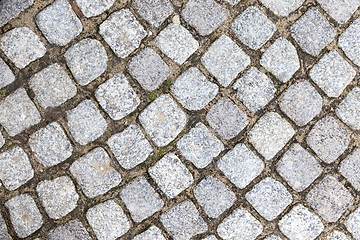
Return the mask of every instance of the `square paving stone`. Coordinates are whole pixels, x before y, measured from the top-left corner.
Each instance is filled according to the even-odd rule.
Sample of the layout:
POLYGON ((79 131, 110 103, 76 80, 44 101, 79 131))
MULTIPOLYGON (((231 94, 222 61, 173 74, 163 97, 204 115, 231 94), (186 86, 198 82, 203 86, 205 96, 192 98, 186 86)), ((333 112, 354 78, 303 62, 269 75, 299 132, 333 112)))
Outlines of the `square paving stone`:
POLYGON ((337 115, 342 121, 355 130, 360 130, 360 88, 355 87, 346 97, 339 105, 336 110, 337 115))
POLYGON ((257 7, 251 6, 239 15, 234 21, 231 26, 231 28, 235 34, 239 39, 242 42, 249 47, 254 50, 258 49, 266 43, 272 36, 276 32, 276 27, 274 23, 268 19, 266 15, 260 10, 257 7))
POLYGON ((129 184, 123 189, 122 189, 120 193, 120 197, 130 211, 132 219, 136 222, 140 222, 149 217, 159 210, 164 206, 164 202, 147 181, 144 176, 140 176, 133 181, 129 184))
POLYGON ((85 228, 79 220, 71 220, 65 224, 54 229, 49 231, 48 236, 49 240, 72 240, 70 239, 78 240, 76 239, 83 240, 92 240, 92 239, 89 234, 86 230, 85 228))
POLYGON ((50 167, 58 164, 64 161, 71 156, 73 151, 73 147, 61 127, 58 123, 54 122, 43 128, 39 130, 30 136, 29 143, 30 146, 35 155, 36 159, 46 167, 50 167))
POLYGON ((189 0, 186 4, 181 13, 186 22, 187 22, 197 30, 199 34, 203 36, 208 35, 221 25, 227 18, 225 10, 217 3, 213 0, 189 0))
POLYGON ((333 117, 327 116, 317 122, 308 135, 306 141, 314 152, 318 155, 320 159, 327 163, 330 163, 334 161, 345 151, 348 146, 350 142, 350 138, 348 134, 337 122, 333 117))
POLYGON ((261 0, 259 1, 276 14, 280 16, 285 17, 289 15, 289 14, 297 9, 302 5, 305 0, 261 0))
POLYGON ((5 201, 5 206, 9 209, 11 222, 17 235, 21 238, 24 238, 29 236, 36 231, 41 227, 43 223, 43 219, 33 199, 29 194, 23 194, 12 198, 6 202, 5 201))
POLYGON ((249 140, 254 146, 259 153, 264 156, 266 160, 269 160, 275 156, 286 144, 293 136, 295 132, 291 125, 276 112, 268 112, 258 120, 254 126, 249 133, 249 140))
POLYGON ((207 215, 212 218, 216 218, 220 216, 224 211, 228 209, 232 206, 236 199, 236 195, 223 183, 218 179, 211 176, 206 176, 194 189, 194 195, 199 204, 201 205, 207 215))
POLYGON ((359 226, 360 218, 360 208, 357 208, 348 218, 345 223, 345 225, 350 233, 351 233, 356 240, 359 240, 360 238, 360 230, 359 226))
POLYGON ((27 128, 40 122, 41 118, 40 114, 35 105, 30 99, 27 94, 24 88, 20 88, 0 102, 0 123, 5 129, 10 136, 14 136, 20 133, 27 128))
POLYGON ((60 65, 56 63, 42 70, 34 75, 30 78, 29 83, 30 88, 34 91, 36 98, 41 106, 46 109, 48 107, 56 107, 60 105, 69 99, 75 96, 77 92, 77 88, 76 87, 68 75, 65 71, 60 65))
POLYGON ((227 87, 237 75, 247 67, 251 62, 250 57, 235 43, 226 35, 223 35, 211 45, 208 50, 201 59, 201 61, 211 74, 215 76, 219 83, 225 87, 227 87))
POLYGON ((184 166, 180 160, 176 155, 172 153, 168 153, 153 166, 148 169, 149 173, 161 190, 165 193, 168 198, 172 198, 176 196, 191 185, 194 181, 193 177, 188 169, 184 166))
POLYGON ((121 180, 121 175, 111 166, 111 162, 109 156, 103 148, 98 147, 94 149, 76 161, 71 165, 70 170, 71 174, 76 178, 79 184, 87 197, 91 198, 108 192, 111 188, 115 187, 120 184, 121 180))
POLYGON ((5 240, 12 240, 12 237, 9 235, 7 227, 5 222, 2 216, 0 214, 0 239, 5 240))
POLYGON ((57 178, 53 180, 45 180, 41 182, 37 185, 36 190, 43 205, 49 217, 55 219, 59 219, 65 216, 76 208, 78 199, 79 199, 79 195, 76 193, 74 184, 68 176, 63 176, 57 178))
POLYGON ((56 0, 56 1, 38 13, 36 17, 36 23, 44 35, 51 44, 55 44, 60 46, 64 46, 70 42, 82 32, 83 27, 81 22, 73 11, 68 1, 66 0, 56 0))
POLYGON ((318 1, 323 9, 333 18, 339 23, 344 24, 349 20, 352 15, 357 9, 360 5, 360 1, 358 0, 344 0, 340 1, 334 0, 318 0, 318 1))
POLYGON ((0 179, 6 188, 11 191, 15 190, 33 178, 34 174, 34 171, 30 163, 29 159, 27 155, 21 147, 15 147, 5 152, 0 154, 0 179))
POLYGON ((98 77, 106 70, 108 58, 104 47, 99 41, 94 39, 87 38, 82 40, 69 48, 64 55, 68 66, 76 80, 79 84, 83 86, 88 84, 92 81, 98 77))
POLYGON ((85 16, 89 18, 95 16, 99 15, 110 8, 113 4, 114 4, 115 0, 77 0, 76 2, 79 7, 81 11, 85 16))
POLYGON ((219 88, 216 84, 209 81, 206 78, 197 68, 193 67, 186 71, 176 79, 175 83, 172 85, 171 89, 175 96, 184 107, 189 110, 199 110, 203 108, 217 95, 219 88))
POLYGON ((160 220, 164 226, 171 234, 175 240, 188 240, 194 236, 198 234, 206 232, 208 229, 206 222, 202 219, 195 206, 191 201, 187 200, 173 207, 161 215, 160 220))
POLYGON ((139 14, 142 17, 152 25, 155 27, 159 27, 165 20, 167 18, 172 14, 174 10, 170 1, 166 0, 133 0, 132 3, 139 14))
POLYGON ((185 126, 187 121, 187 117, 185 113, 180 109, 170 95, 166 94, 159 97, 148 106, 139 116, 140 122, 156 145, 160 147, 165 146, 175 139, 178 134, 182 131, 185 126))
POLYGON ((339 231, 334 231, 325 239, 328 240, 350 240, 350 238, 348 237, 343 233, 339 231))
POLYGON ((339 167, 339 171, 353 186, 355 188, 359 191, 360 191, 360 148, 356 148, 351 154, 347 156, 345 160, 342 161, 339 167))
POLYGON ((70 132, 77 142, 79 142, 82 146, 98 138, 103 134, 107 127, 107 123, 103 117, 100 113, 95 104, 90 100, 86 100, 81 102, 77 107, 71 110, 67 111, 67 118, 70 132))
POLYGON ((159 228, 155 227, 156 226, 151 226, 149 229, 142 233, 134 237, 133 240, 166 240, 164 236, 162 234, 159 228))
POLYGON ((141 131, 139 127, 134 125, 131 125, 123 131, 112 136, 107 142, 111 150, 121 166, 126 169, 130 169, 145 161, 150 154, 153 150, 150 144, 141 131))
POLYGON ((96 98, 104 109, 110 116, 113 120, 119 120, 136 110, 136 109, 140 103, 140 99, 130 85, 125 75, 121 73, 119 73, 108 80, 104 83, 99 86, 95 93, 96 98))
POLYGON ((33 4, 33 0, 2 0, 1 3, 2 5, 0 9, 0 27, 4 26, 4 25, 12 19, 17 17, 21 12, 28 8, 33 4))
POLYGON ((360 66, 360 18, 356 20, 355 20, 340 37, 338 43, 339 47, 343 49, 347 57, 351 59, 354 63, 360 66))
POLYGON ((0 89, 10 84, 15 81, 15 76, 12 71, 6 63, 0 58, 0 89))
POLYGON ((131 75, 135 78, 144 89, 148 91, 152 91, 158 88, 162 83, 162 82, 166 80, 170 73, 170 68, 162 59, 153 49, 147 47, 141 51, 130 60, 127 66, 131 75))
POLYGON ((86 214, 86 217, 90 225, 94 231, 96 235, 99 240, 114 240, 125 234, 129 230, 131 225, 121 207, 113 200, 109 200, 99 204, 89 209, 86 214))
POLYGON ((234 137, 240 133, 246 126, 249 122, 247 115, 241 110, 239 108, 236 104, 226 97, 221 97, 216 104, 212 106, 206 117, 206 118, 210 125, 222 138, 226 139, 230 139, 234 137))
POLYGON ((323 15, 315 8, 310 8, 304 15, 299 18, 290 28, 291 35, 304 51, 310 55, 315 56, 319 54, 321 50, 325 48, 334 38, 336 34, 335 30, 329 23, 323 15))
POLYGON ((199 44, 193 37, 190 32, 183 27, 183 26, 170 23, 158 36, 155 41, 156 46, 166 55, 173 60, 179 64, 183 64, 198 48, 199 44))
POLYGON ((127 57, 133 51, 140 46, 142 39, 146 37, 147 33, 142 25, 141 25, 130 11, 129 9, 122 9, 112 14, 106 21, 101 24, 99 28, 99 32, 115 53, 118 57, 123 58, 127 57))

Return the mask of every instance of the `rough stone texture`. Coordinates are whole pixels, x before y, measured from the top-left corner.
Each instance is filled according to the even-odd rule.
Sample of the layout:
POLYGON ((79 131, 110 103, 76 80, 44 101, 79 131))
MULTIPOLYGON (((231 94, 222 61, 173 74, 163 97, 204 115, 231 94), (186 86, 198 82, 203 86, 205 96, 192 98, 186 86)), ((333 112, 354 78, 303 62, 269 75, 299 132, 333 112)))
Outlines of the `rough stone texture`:
POLYGON ((51 44, 55 44, 60 46, 64 46, 70 42, 82 32, 83 27, 81 22, 73 11, 68 1, 66 0, 57 0, 53 3, 47 7, 37 14, 36 19, 36 23, 44 35, 51 44))
POLYGON ((349 20, 351 16, 357 9, 360 5, 360 1, 358 0, 344 0, 340 1, 334 0, 317 0, 320 4, 323 9, 333 18, 339 23, 344 24, 349 20))
POLYGON ((360 66, 360 19, 358 19, 352 23, 347 29, 340 37, 338 43, 339 47, 343 49, 347 57, 351 59, 354 63, 360 66))
POLYGON ((187 240, 196 235, 207 231, 208 227, 205 221, 201 217, 198 212, 194 204, 191 201, 187 200, 171 208, 163 214, 161 215, 160 219, 165 228, 169 231, 175 240, 187 240))
POLYGON ((343 233, 339 231, 334 231, 325 239, 328 240, 350 240, 350 238, 348 237, 343 233))
POLYGON ((23 238, 27 237, 36 231, 42 226, 43 222, 42 216, 39 211, 33 199, 29 194, 23 194, 12 198, 6 202, 5 201, 5 206, 9 209, 11 222, 18 237, 23 238))
POLYGON ((92 81, 98 77, 106 70, 108 58, 105 49, 102 44, 98 41, 94 39, 86 38, 77 43, 69 48, 64 55, 68 66, 76 80, 79 84, 83 86, 88 84, 92 81))
POLYGON ((273 22, 270 21, 265 14, 256 7, 252 6, 248 8, 237 17, 232 24, 231 28, 239 39, 246 45, 252 49, 256 50, 265 44, 269 40, 276 30, 276 27, 273 22))
POLYGON ((360 148, 358 148, 354 150, 354 152, 347 156, 345 160, 341 162, 339 169, 339 171, 353 186, 355 188, 359 191, 360 191, 360 148))
POLYGON ((33 4, 33 0, 2 0, 0 4, 0 28, 12 19, 16 17, 23 11, 29 7, 33 4))
POLYGON ((327 163, 330 163, 336 160, 346 149, 350 141, 349 135, 337 122, 333 117, 327 116, 317 122, 308 135, 306 141, 314 152, 318 155, 320 159, 327 163))
POLYGON ((77 88, 76 87, 68 75, 60 65, 56 63, 44 69, 30 78, 29 83, 30 88, 34 91, 37 100, 42 107, 46 109, 48 107, 56 107, 60 105, 69 99, 75 96, 77 92, 77 88))
POLYGON ((153 49, 147 47, 141 51, 130 60, 127 66, 131 75, 135 78, 144 89, 148 91, 152 91, 158 88, 162 83, 162 82, 166 80, 170 73, 170 69, 166 63, 162 59, 153 49))
POLYGON ((220 152, 224 150, 224 146, 221 141, 214 136, 206 126, 202 123, 197 123, 195 127, 190 130, 190 132, 185 135, 178 141, 177 146, 180 152, 186 159, 190 161, 198 168, 204 168, 212 161, 214 157, 219 156, 220 152))
POLYGON ((249 140, 254 146, 259 153, 264 156, 266 160, 269 160, 275 156, 285 145, 293 136, 295 132, 291 125, 276 112, 268 112, 262 117, 261 117, 250 131, 249 134, 249 140))
POLYGON ((20 27, 11 30, 2 35, 0 42, 0 48, 10 60, 14 62, 15 66, 19 68, 24 68, 33 61, 44 56, 46 52, 46 48, 37 35, 27 27, 20 27))
POLYGON ((320 175, 322 171, 322 167, 312 155, 302 147, 298 144, 294 144, 284 155, 278 163, 277 166, 277 170, 279 173, 287 182, 293 189, 299 192, 303 191, 320 175))
POLYGON ((152 139, 157 146, 165 146, 175 139, 178 134, 183 130, 187 121, 187 117, 185 113, 178 107, 172 98, 168 95, 162 95, 149 105, 139 116, 140 122, 152 139))
POLYGON ((260 64, 263 66, 273 74, 274 74, 276 78, 283 82, 287 82, 300 67, 300 64, 297 52, 294 46, 287 40, 281 37, 280 37, 267 49, 260 60, 260 64))
POLYGON ((130 211, 132 219, 136 222, 140 222, 149 217, 153 214, 158 211, 164 206, 164 202, 147 181, 144 176, 142 176, 137 178, 129 184, 123 189, 122 189, 120 193, 120 197, 125 204, 128 210, 130 211))
POLYGON ((34 174, 34 171, 29 161, 28 157, 21 147, 15 147, 5 152, 0 154, 0 179, 6 188, 11 191, 15 190, 33 178, 34 174))
POLYGON ((339 105, 337 109, 336 108, 336 113, 339 118, 348 125, 355 130, 360 130, 360 101, 359 103, 360 97, 360 88, 355 87, 339 105))
POLYGON ((31 135, 29 140, 29 144, 37 160, 46 167, 50 167, 58 164, 64 161, 72 155, 73 148, 69 140, 61 127, 58 123, 54 122, 43 128, 31 135))
POLYGON ((154 166, 150 167, 148 171, 150 175, 163 192, 165 193, 168 198, 173 198, 179 194, 193 183, 193 177, 190 172, 182 163, 178 157, 174 153, 169 153, 157 162, 154 166))
POLYGON ((225 10, 217 3, 213 0, 189 0, 186 4, 181 13, 185 20, 187 22, 197 30, 199 34, 203 36, 208 35, 221 25, 227 18, 225 10))
POLYGON ((121 166, 126 169, 130 169, 145 161, 149 155, 153 150, 151 146, 138 126, 131 125, 120 133, 113 135, 107 142, 107 143, 121 166))
POLYGON ((0 131, 0 149, 5 143, 5 139, 0 131))
POLYGON ((8 233, 7 227, 5 222, 2 216, 0 214, 0 239, 5 240, 12 240, 11 236, 8 233))
POLYGON ((216 104, 212 106, 206 117, 206 118, 210 125, 221 137, 225 139, 229 139, 234 137, 240 133, 246 126, 249 122, 247 115, 243 111, 239 109, 237 105, 228 98, 223 96, 216 104))
POLYGON ((359 226, 360 218, 360 208, 357 208, 348 218, 345 223, 346 226, 348 230, 353 236, 356 240, 359 240, 360 238, 360 230, 359 226))
POLYGON ((156 226, 151 226, 149 229, 142 233, 134 237, 133 240, 166 240, 164 236, 162 234, 159 228, 155 227, 156 226))
POLYGON ((269 235, 271 236, 267 236, 264 240, 282 240, 279 236, 275 235, 269 235))
POLYGON ((260 72, 256 67, 252 67, 238 80, 236 82, 232 87, 237 90, 237 95, 242 102, 250 111, 255 112, 259 110, 265 106, 274 96, 276 89, 271 79, 267 77, 264 73, 260 72))
POLYGON ((89 18, 95 16, 99 15, 110 8, 113 4, 114 4, 115 0, 77 0, 76 2, 78 6, 84 15, 89 18))
POLYGON ((325 48, 334 38, 336 34, 335 30, 329 23, 323 15, 315 8, 310 8, 305 14, 290 27, 290 31, 292 36, 295 40, 305 52, 313 56, 315 56, 319 54, 321 50, 325 48))
POLYGON ((280 109, 292 120, 299 126, 303 126, 310 122, 314 117, 320 113, 322 106, 323 100, 321 96, 316 90, 307 80, 302 80, 295 83, 291 86, 284 92, 280 98, 279 103, 280 109))
POLYGON ((65 240, 69 239, 70 240, 72 239, 77 240, 75 239, 84 240, 92 240, 92 239, 82 224, 79 220, 71 220, 65 224, 56 228, 56 229, 51 230, 48 235, 49 240, 65 240))
POLYGON ((351 194, 337 179, 332 176, 328 175, 307 194, 306 200, 311 206, 325 221, 329 222, 333 222, 337 221, 344 212, 346 210, 353 204, 354 200, 351 194))
POLYGON ((235 77, 249 65, 251 61, 249 56, 245 54, 241 48, 236 44, 226 35, 222 35, 219 39, 215 41, 201 59, 201 61, 211 74, 215 76, 219 83, 225 87, 229 85, 235 77))
POLYGON ((112 119, 117 120, 121 119, 132 112, 137 108, 140 103, 140 99, 130 85, 125 75, 121 73, 114 76, 98 87, 95 93, 95 95, 100 104, 104 109, 108 113, 112 119))
POLYGON ((207 237, 202 240, 219 240, 213 235, 211 235, 207 237))
POLYGON ((236 209, 233 213, 223 220, 224 221, 218 225, 217 231, 220 237, 224 239, 234 240, 238 239, 242 239, 253 240, 263 231, 263 227, 259 221, 250 214, 247 210, 243 209, 236 209))
POLYGON ((15 76, 12 71, 6 63, 0 58, 0 89, 10 84, 15 81, 15 76))
POLYGON ((175 96, 184 107, 189 110, 199 110, 203 108, 217 95, 219 88, 216 84, 209 81, 206 78, 197 68, 193 67, 186 71, 176 79, 175 83, 172 85, 171 89, 175 96))
POLYGON ((159 34, 155 41, 156 46, 166 55, 173 60, 179 64, 183 64, 198 48, 199 44, 193 37, 189 31, 182 26, 171 23, 159 34))
POLYGON ((94 149, 90 152, 76 161, 71 165, 70 170, 71 174, 76 178, 79 184, 87 197, 91 198, 108 192, 111 188, 115 187, 120 184, 121 180, 121 176, 112 166, 109 156, 103 148, 98 147, 94 149))
POLYGON ((139 14, 140 15, 147 21, 152 25, 155 27, 159 27, 173 12, 174 11, 171 3, 167 0, 133 0, 132 3, 139 14))
POLYGON ((99 240, 114 240, 123 235, 129 230, 131 225, 121 207, 113 200, 109 200, 105 202, 96 205, 88 210, 86 214, 86 217, 89 223, 96 235, 99 240))
POLYGON ((67 111, 67 118, 70 132, 77 142, 83 145, 95 140, 103 134, 107 127, 107 123, 95 105, 91 100, 86 100, 81 102, 77 107, 71 110, 67 111))
POLYGON ((280 16, 285 17, 289 15, 289 14, 297 9, 302 5, 305 0, 260 0, 264 5, 276 14, 280 16))
POLYGON ((355 76, 356 72, 349 63, 342 58, 336 50, 334 50, 324 55, 322 59, 314 66, 310 72, 310 76, 319 87, 330 97, 339 97, 346 87, 352 80, 355 76))
POLYGON ((147 37, 147 33, 144 28, 136 19, 129 9, 122 9, 112 14, 106 21, 101 24, 99 28, 99 32, 103 37, 108 44, 118 57, 122 58, 126 57, 137 48, 138 48, 143 38, 147 37))

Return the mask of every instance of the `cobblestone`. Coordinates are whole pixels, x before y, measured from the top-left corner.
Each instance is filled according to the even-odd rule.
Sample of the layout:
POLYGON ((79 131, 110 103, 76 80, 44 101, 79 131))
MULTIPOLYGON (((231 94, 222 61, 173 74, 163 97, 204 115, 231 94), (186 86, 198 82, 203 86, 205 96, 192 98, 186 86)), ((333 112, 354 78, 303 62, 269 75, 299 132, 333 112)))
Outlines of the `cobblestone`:
POLYGON ((351 59, 355 64, 360 65, 360 49, 359 45, 360 25, 360 19, 357 19, 357 20, 353 22, 347 30, 340 36, 339 41, 339 47, 343 49, 347 57, 351 59))
POLYGON ((132 2, 135 8, 140 15, 147 21, 152 25, 155 27, 159 27, 173 12, 173 7, 170 2, 171 1, 165 0, 134 0, 132 2))
POLYGON ((349 217, 346 221, 345 224, 350 233, 351 233, 356 240, 360 239, 360 230, 358 227, 358 223, 360 220, 360 208, 357 208, 349 217))
POLYGON ((58 228, 51 230, 48 235, 49 239, 50 240, 72 239, 90 240, 92 239, 84 227, 79 220, 72 220, 63 225, 58 227, 58 228))
POLYGON ((150 239, 155 240, 166 240, 164 236, 162 234, 159 228, 155 227, 156 226, 151 226, 149 229, 142 233, 134 237, 133 240, 146 240, 150 239))
POLYGON ((0 238, 4 240, 12 240, 11 236, 8 233, 7 227, 5 222, 2 216, 0 214, 0 238))
POLYGON ((354 187, 358 190, 360 190, 360 158, 359 160, 360 148, 356 148, 350 155, 348 155, 344 161, 342 161, 339 167, 339 171, 354 187))
POLYGON ((360 2, 357 0, 346 0, 342 1, 330 0, 331 1, 325 0, 318 0, 318 1, 323 9, 333 18, 339 23, 344 24, 348 21, 351 16, 360 5, 360 2))
POLYGON ((303 4, 304 0, 260 0, 263 4, 276 14, 280 16, 285 17, 289 15, 290 13, 294 11, 298 8, 303 4))
POLYGON ((12 71, 6 63, 0 58, 0 89, 10 84, 15 81, 15 76, 12 71))
POLYGON ((338 107, 336 110, 336 113, 339 118, 348 125, 355 130, 360 130, 360 120, 358 116, 359 116, 360 106, 358 102, 358 100, 360 97, 360 88, 354 88, 347 96, 344 100, 338 107))
POLYGON ((110 8, 113 4, 114 4, 115 0, 77 0, 77 4, 84 15, 89 18, 95 16, 99 15, 110 8))
POLYGON ((343 233, 338 231, 334 231, 325 239, 328 240, 350 240, 350 238, 349 238, 343 233))
POLYGON ((7 23, 7 22, 16 17, 23 11, 29 7, 33 4, 33 0, 4 0, 2 1, 2 5, 0 8, 0 27, 1 27, 7 23))

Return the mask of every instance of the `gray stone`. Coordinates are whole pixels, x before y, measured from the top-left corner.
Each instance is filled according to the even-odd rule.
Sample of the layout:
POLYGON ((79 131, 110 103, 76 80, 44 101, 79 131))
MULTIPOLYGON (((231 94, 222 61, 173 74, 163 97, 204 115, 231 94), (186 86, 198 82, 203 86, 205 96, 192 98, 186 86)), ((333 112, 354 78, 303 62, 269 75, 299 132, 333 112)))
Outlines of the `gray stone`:
POLYGON ((168 198, 173 198, 179 194, 193 183, 193 177, 188 169, 184 166, 180 160, 176 155, 172 153, 168 153, 168 154, 158 161, 154 166, 150 167, 148 171, 150 175, 163 192, 165 193, 168 198))
POLYGON ((348 134, 337 122, 333 117, 327 116, 317 122, 308 135, 306 141, 314 152, 318 155, 320 159, 327 163, 330 163, 336 160, 346 149, 350 142, 350 138, 348 134))
POLYGON ((227 87, 238 74, 242 71, 249 65, 251 61, 249 56, 244 53, 242 49, 227 36, 223 35, 211 45, 208 50, 201 59, 201 61, 205 67, 209 70, 211 74, 215 76, 219 83, 225 87, 227 87))
POLYGON ((135 78, 144 89, 148 91, 152 91, 159 87, 163 81, 165 81, 170 74, 170 69, 166 63, 162 59, 153 49, 147 47, 141 51, 130 60, 127 66, 131 75, 135 78))
POLYGON ((69 48, 64 55, 68 66, 76 80, 79 84, 83 86, 88 84, 92 81, 98 77, 106 70, 108 58, 104 47, 99 41, 94 39, 86 38, 77 43, 69 48))
POLYGON ((1 36, 0 43, 0 47, 8 58, 13 61, 16 67, 20 68, 24 68, 33 61, 44 56, 46 52, 46 48, 39 38, 33 31, 26 27, 21 27, 10 30, 1 36))
POLYGON ((182 26, 171 23, 159 34, 155 41, 156 46, 166 55, 173 60, 179 64, 183 64, 198 48, 199 44, 193 37, 189 31, 182 26))
POLYGON ((5 206, 9 209, 11 222, 17 235, 21 238, 27 237, 36 231, 41 227, 43 223, 43 219, 33 199, 29 194, 23 194, 12 198, 6 202, 5 201, 5 206))
POLYGON ((112 14, 106 21, 101 24, 99 28, 99 32, 115 53, 118 57, 123 58, 127 57, 133 51, 140 46, 141 40, 147 36, 147 33, 144 28, 136 19, 129 9, 122 9, 112 14))
POLYGON ((357 208, 348 218, 345 223, 345 225, 350 233, 351 233, 356 240, 359 240, 360 238, 360 230, 359 226, 360 218, 360 208, 357 208))
POLYGON ((167 18, 172 14, 174 10, 169 0, 133 0, 132 3, 139 14, 140 15, 147 21, 152 25, 155 27, 159 27, 165 20, 167 18))
POLYGON ((149 217, 153 214, 158 211, 164 206, 164 202, 147 181, 142 175, 134 180, 123 189, 122 189, 120 193, 120 197, 130 211, 132 219, 136 222, 140 222, 149 217))
POLYGON ((351 154, 347 156, 345 160, 342 161, 339 167, 339 171, 353 186, 355 188, 360 191, 360 148, 356 148, 351 154))
POLYGON ((217 3, 213 0, 189 0, 186 4, 181 13, 185 21, 195 28, 199 33, 199 34, 203 36, 208 35, 221 25, 227 18, 225 10, 217 3))
POLYGON ((360 1, 358 0, 344 0, 340 1, 334 0, 318 0, 318 1, 323 9, 333 18, 339 23, 344 24, 349 20, 352 15, 357 9, 360 5, 360 1))
POLYGON ((72 155, 73 149, 72 145, 59 124, 54 122, 39 130, 30 136, 29 144, 37 160, 46 167, 50 167, 58 164, 64 161, 72 155))
POLYGON ((71 174, 76 178, 78 182, 86 196, 90 198, 98 196, 107 192, 112 188, 120 184, 121 180, 121 176, 112 166, 109 156, 103 148, 98 147, 94 149, 88 153, 84 156, 77 160, 71 165, 70 170, 71 174))
POLYGON ((295 83, 288 88, 281 96, 279 100, 279 105, 281 110, 292 120, 299 126, 303 126, 310 122, 314 117, 320 113, 322 106, 323 100, 321 96, 316 90, 308 81, 304 80, 300 80, 295 83))
POLYGON ((219 240, 213 235, 211 235, 207 237, 202 240, 219 240))
POLYGON ((0 3, 0 28, 12 19, 17 17, 21 12, 28 8, 33 4, 33 0, 2 0, 0 3))
POLYGON ((260 72, 256 67, 251 67, 239 80, 238 79, 232 87, 237 90, 237 95, 242 102, 250 111, 255 112, 267 105, 270 100, 273 99, 276 89, 271 79, 267 77, 264 73, 260 72))
POLYGON ((241 1, 239 0, 225 0, 228 2, 232 5, 234 6, 235 5, 239 2, 241 1))
POLYGON ((242 42, 249 47, 255 50, 259 48, 265 44, 272 36, 276 30, 275 24, 269 20, 265 14, 256 7, 252 6, 248 8, 237 17, 232 24, 231 27, 233 31, 240 40, 242 42))
POLYGON ((343 49, 347 57, 353 61, 356 64, 360 66, 360 18, 356 20, 355 20, 340 37, 338 43, 339 47, 343 49))
POLYGON ((334 231, 325 239, 328 240, 350 240, 350 238, 348 237, 343 233, 339 231, 334 231))
POLYGON ((249 122, 247 115, 243 111, 239 109, 237 105, 228 98, 223 96, 216 104, 212 106, 206 117, 206 118, 210 125, 221 137, 225 139, 229 139, 234 137, 240 133, 246 126, 249 122))
POLYGON ((253 240, 262 233, 263 227, 259 221, 250 214, 247 210, 243 209, 236 209, 233 213, 223 220, 219 225, 217 231, 220 237, 227 240, 241 240, 239 239, 253 240))
POLYGON ((259 153, 264 156, 266 160, 269 160, 275 156, 286 144, 293 136, 295 132, 291 125, 276 112, 268 112, 258 120, 254 126, 249 133, 249 140, 254 146, 259 153))
POLYGON ((346 98, 339 105, 336 110, 336 113, 339 118, 345 123, 355 130, 360 130, 360 101, 359 103, 360 97, 360 88, 356 87, 346 96, 346 98))
POLYGON ((156 145, 160 147, 165 146, 175 139, 178 134, 182 131, 185 126, 187 121, 187 117, 185 113, 178 107, 172 98, 168 95, 162 95, 150 104, 139 116, 140 122, 156 145))
POLYGON ((186 71, 176 79, 175 83, 172 85, 171 89, 175 96, 184 107, 189 110, 199 110, 203 108, 217 95, 219 88, 216 84, 209 81, 206 78, 197 68, 193 67, 186 71))
POLYGON ((86 217, 90 225, 94 231, 96 235, 99 240, 114 240, 125 234, 129 230, 131 225, 121 207, 113 200, 109 200, 99 204, 89 209, 86 214, 86 217))
POLYGON ((5 139, 0 131, 0 149, 5 143, 5 139))
POLYGON ((140 99, 130 85, 125 75, 120 73, 111 78, 101 85, 98 88, 95 93, 96 98, 104 109, 110 116, 113 120, 119 120, 136 110, 136 109, 140 103, 140 99))
POLYGON ((177 143, 177 147, 182 155, 188 160, 192 162, 197 168, 204 168, 212 161, 214 157, 219 156, 220 152, 224 150, 224 146, 220 140, 215 137, 205 125, 201 123, 197 123, 195 127, 190 130, 190 132, 183 136, 177 143))
POLYGON ((100 113, 95 104, 90 100, 86 100, 81 102, 77 107, 71 110, 67 111, 67 118, 70 132, 77 142, 79 142, 82 146, 98 138, 103 134, 107 127, 107 123, 103 117, 100 113))
POLYGON ((0 214, 0 239, 5 240, 13 240, 9 234, 8 233, 7 227, 5 222, 2 216, 0 214))
POLYGON ((283 82, 287 82, 300 67, 300 64, 297 52, 294 46, 287 40, 281 37, 280 37, 267 49, 263 55, 260 60, 260 64, 273 74, 278 79, 283 82))
POLYGON ((36 22, 39 28, 47 39, 51 44, 55 44, 60 46, 64 46, 67 44, 80 34, 83 28, 81 21, 76 16, 67 0, 57 0, 53 3, 47 7, 37 14, 36 18, 36 22))
POLYGON ((175 240, 188 240, 196 235, 207 231, 208 227, 205 221, 201 217, 198 212, 194 204, 191 201, 187 200, 171 208, 163 214, 161 215, 160 219, 165 228, 169 231, 175 240))
POLYGON ((126 169, 130 169, 145 161, 149 155, 153 150, 151 146, 138 126, 131 125, 123 131, 112 136, 107 142, 109 146, 115 157, 121 166, 126 169))
POLYGON ((334 38, 336 34, 335 30, 329 23, 326 19, 317 9, 313 7, 308 10, 305 14, 290 27, 290 32, 292 36, 295 40, 305 52, 313 56, 315 56, 319 54, 321 50, 325 48, 334 38))
POLYGON ((342 58, 336 50, 334 50, 324 55, 322 59, 312 68, 310 72, 310 76, 319 87, 330 97, 339 97, 346 87, 352 80, 355 76, 356 72, 349 63, 342 58))
POLYGON ((162 234, 159 228, 155 227, 156 226, 151 226, 149 229, 142 233, 134 237, 133 240, 166 240, 164 236, 162 234))
POLYGON ((271 235, 267 236, 264 240, 282 240, 279 236, 275 235, 271 235))
POLYGON ((15 81, 15 76, 12 71, 6 63, 0 58, 0 89, 10 84, 15 81))
POLYGON ((115 0, 77 0, 76 2, 82 12, 85 16, 89 18, 95 16, 102 14, 103 12, 107 10, 114 4, 115 0))
POLYGON ((33 178, 34 174, 34 171, 26 154, 21 147, 15 147, 5 152, 0 154, 0 179, 6 188, 11 191, 15 190, 33 178))
POLYGON ((42 107, 46 109, 48 107, 56 107, 60 105, 69 99, 75 96, 77 92, 77 88, 76 87, 68 75, 65 71, 59 64, 56 63, 46 68, 32 76, 29 81, 29 86, 34 92, 37 100, 42 107))
POLYGON ((65 240, 69 239, 70 240, 72 239, 77 240, 75 239, 84 240, 92 240, 92 239, 89 234, 86 230, 85 228, 79 220, 71 220, 65 224, 54 229, 49 231, 48 236, 49 240, 65 240))
POLYGON ((79 195, 76 193, 74 184, 68 176, 63 176, 57 178, 53 180, 45 180, 41 182, 37 185, 36 190, 43 205, 47 213, 51 218, 55 219, 59 219, 65 216, 76 208, 78 199, 79 199, 79 195))
POLYGON ((305 0, 260 0, 264 5, 276 14, 280 16, 285 17, 289 15, 289 14, 297 9, 302 5, 305 0))

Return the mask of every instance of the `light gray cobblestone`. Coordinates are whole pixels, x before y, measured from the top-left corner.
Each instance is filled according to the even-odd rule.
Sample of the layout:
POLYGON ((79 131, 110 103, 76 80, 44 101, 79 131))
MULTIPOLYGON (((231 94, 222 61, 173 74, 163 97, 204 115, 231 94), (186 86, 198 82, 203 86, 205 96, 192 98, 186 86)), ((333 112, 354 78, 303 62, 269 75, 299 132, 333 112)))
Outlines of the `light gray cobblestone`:
POLYGON ((12 71, 6 63, 0 58, 0 89, 10 84, 15 81, 15 76, 12 71))

